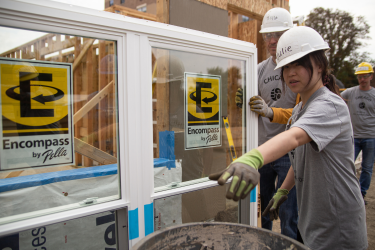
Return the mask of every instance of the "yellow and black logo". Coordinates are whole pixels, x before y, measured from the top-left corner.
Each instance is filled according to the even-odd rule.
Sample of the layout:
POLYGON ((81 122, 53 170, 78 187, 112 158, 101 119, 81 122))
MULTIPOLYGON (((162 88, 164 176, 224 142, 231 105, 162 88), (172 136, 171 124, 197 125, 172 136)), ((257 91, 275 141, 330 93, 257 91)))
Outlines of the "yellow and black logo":
POLYGON ((216 77, 195 76, 187 75, 186 79, 187 83, 186 95, 187 101, 187 113, 188 126, 217 125, 219 124, 220 110, 220 78, 216 77))
POLYGON ((61 66, 48 64, 44 66, 42 62, 37 63, 0 60, 1 80, 1 98, 2 116, 3 136, 34 135, 59 134, 69 134, 69 93, 68 78, 70 74, 68 65, 61 66))

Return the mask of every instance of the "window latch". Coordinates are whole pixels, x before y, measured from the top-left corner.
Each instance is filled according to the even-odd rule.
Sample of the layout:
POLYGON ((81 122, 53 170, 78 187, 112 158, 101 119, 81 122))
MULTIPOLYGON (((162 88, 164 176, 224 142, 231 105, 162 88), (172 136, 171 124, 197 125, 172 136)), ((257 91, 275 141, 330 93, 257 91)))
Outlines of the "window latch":
POLYGON ((180 183, 178 182, 172 182, 169 186, 169 187, 174 188, 176 188, 180 186, 180 183))
POLYGON ((92 205, 97 203, 97 201, 98 197, 90 197, 92 198, 87 198, 81 202, 78 203, 82 206, 92 205))

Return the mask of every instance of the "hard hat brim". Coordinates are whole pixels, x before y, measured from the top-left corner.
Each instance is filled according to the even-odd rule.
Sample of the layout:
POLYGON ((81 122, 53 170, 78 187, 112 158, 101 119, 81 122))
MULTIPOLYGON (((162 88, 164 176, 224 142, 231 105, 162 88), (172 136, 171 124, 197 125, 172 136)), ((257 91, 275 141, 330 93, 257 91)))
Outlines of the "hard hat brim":
POLYGON ((279 32, 288 30, 292 27, 267 27, 269 28, 264 28, 259 31, 259 33, 266 33, 279 32))
POLYGON ((326 48, 321 48, 313 50, 307 51, 299 52, 290 56, 289 56, 281 61, 282 62, 277 62, 277 59, 276 61, 277 65, 274 70, 275 70, 282 67, 299 59, 306 55, 311 53, 315 51, 322 50, 327 51, 331 48, 328 47, 324 47, 326 48))
POLYGON ((368 71, 362 71, 356 72, 353 74, 357 75, 366 74, 373 73, 375 72, 370 70, 368 71))

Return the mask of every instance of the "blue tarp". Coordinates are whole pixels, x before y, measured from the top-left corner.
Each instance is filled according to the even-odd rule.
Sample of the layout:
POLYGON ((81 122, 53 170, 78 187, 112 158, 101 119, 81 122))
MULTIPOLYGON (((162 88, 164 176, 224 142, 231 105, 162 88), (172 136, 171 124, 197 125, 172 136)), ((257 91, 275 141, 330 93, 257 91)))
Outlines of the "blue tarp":
POLYGON ((93 167, 84 168, 69 170, 46 173, 24 176, 9 178, 0 180, 0 193, 3 192, 25 188, 49 184, 52 183, 67 181, 72 180, 88 178, 104 176, 110 175, 117 174, 117 164, 112 164, 110 165, 99 166, 93 167))

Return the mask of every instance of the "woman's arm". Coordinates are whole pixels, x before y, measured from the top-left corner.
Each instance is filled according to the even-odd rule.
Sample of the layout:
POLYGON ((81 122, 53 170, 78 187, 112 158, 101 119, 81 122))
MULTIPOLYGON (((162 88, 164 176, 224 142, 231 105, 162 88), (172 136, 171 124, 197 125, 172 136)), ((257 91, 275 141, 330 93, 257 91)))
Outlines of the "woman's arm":
POLYGON ((293 127, 287 131, 281 133, 266 142, 257 148, 262 155, 265 164, 272 162, 278 159, 297 147, 305 144, 310 142, 312 140, 307 133, 302 129, 297 127, 293 127))
POLYGON ((279 209, 282 203, 286 201, 287 200, 287 196, 289 192, 293 187, 295 185, 294 172, 293 168, 291 166, 285 179, 283 183, 276 193, 270 201, 269 203, 262 214, 262 216, 267 216, 265 215, 269 214, 270 220, 273 221, 274 219, 278 219, 279 215, 279 209))
POLYGON ((289 170, 285 179, 280 188, 283 189, 287 189, 289 191, 293 188, 295 184, 294 171, 292 165, 289 170))
MULTIPOLYGON (((276 136, 259 147, 250 151, 237 159, 225 169, 217 173, 209 175, 209 179, 213 180, 217 180, 219 185, 224 185, 231 176, 233 176, 231 184, 226 196, 228 199, 232 199, 236 201, 247 196, 252 189, 256 186, 259 180, 259 176, 258 169, 262 167, 263 165, 276 160, 283 156, 291 150, 299 146, 307 143, 312 140, 302 128, 294 127, 289 130, 282 133, 276 136)), ((294 185, 294 173, 292 169, 288 173, 289 178, 285 185, 294 185)))

